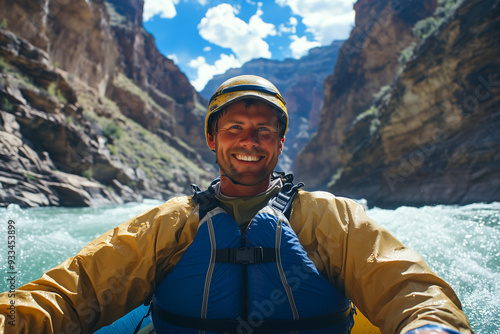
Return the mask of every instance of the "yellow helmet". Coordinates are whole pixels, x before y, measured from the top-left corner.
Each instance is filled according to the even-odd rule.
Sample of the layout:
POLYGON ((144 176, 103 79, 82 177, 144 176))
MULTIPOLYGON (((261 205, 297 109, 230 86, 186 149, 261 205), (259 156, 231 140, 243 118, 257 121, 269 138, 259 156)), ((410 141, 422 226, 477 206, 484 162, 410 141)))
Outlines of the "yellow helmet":
POLYGON ((225 107, 232 103, 245 98, 257 98, 273 106, 279 120, 284 126, 283 136, 286 132, 288 127, 288 114, 285 106, 285 102, 277 88, 269 81, 261 77, 253 75, 237 76, 227 80, 221 84, 211 98, 209 104, 205 124, 205 135, 208 140, 209 127, 211 127, 212 116, 225 107))

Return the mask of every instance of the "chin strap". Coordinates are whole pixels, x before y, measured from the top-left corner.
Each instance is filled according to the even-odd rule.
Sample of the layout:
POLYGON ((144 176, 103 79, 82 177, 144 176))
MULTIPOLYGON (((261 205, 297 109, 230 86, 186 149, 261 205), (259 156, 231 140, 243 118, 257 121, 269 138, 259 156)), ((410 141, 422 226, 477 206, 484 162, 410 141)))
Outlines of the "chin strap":
POLYGON ((233 184, 237 185, 241 185, 246 186, 246 185, 239 182, 235 180, 231 177, 225 173, 220 176, 222 177, 227 177, 233 184))

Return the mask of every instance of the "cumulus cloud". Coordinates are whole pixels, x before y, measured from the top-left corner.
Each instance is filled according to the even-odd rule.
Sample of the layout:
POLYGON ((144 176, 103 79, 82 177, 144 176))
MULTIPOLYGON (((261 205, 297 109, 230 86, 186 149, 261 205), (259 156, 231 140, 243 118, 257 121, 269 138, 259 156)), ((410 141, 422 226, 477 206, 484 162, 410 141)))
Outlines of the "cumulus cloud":
POLYGON ((221 47, 230 49, 236 55, 236 59, 242 63, 246 62, 254 58, 270 58, 271 54, 268 43, 263 40, 268 36, 276 35, 275 25, 265 22, 261 19, 262 11, 259 7, 256 13, 250 18, 248 23, 237 17, 239 13, 238 9, 225 2, 208 10, 205 16, 198 25, 199 32, 202 37, 208 41, 221 47))
POLYGON ((289 6, 294 14, 302 17, 302 23, 307 27, 307 31, 312 33, 315 37, 315 40, 322 45, 328 45, 334 40, 345 39, 348 37, 354 22, 355 13, 353 9, 353 0, 275 0, 281 6, 289 6))
POLYGON ((145 22, 150 20, 153 16, 158 15, 162 18, 174 18, 177 14, 175 7, 179 2, 179 0, 145 0, 144 4, 143 15, 143 19, 145 22))
POLYGON ((305 55, 308 51, 310 49, 314 47, 318 47, 322 45, 319 42, 315 41, 309 41, 306 36, 300 37, 300 38, 297 36, 292 34, 291 39, 293 40, 291 44, 290 43, 290 48, 292 52, 292 56, 297 59, 305 55))
POLYGON ((298 23, 298 20, 294 17, 290 17, 287 25, 283 24, 284 23, 280 24, 280 25, 278 29, 280 34, 284 33, 289 34, 295 34, 296 32, 296 27, 298 23))
POLYGON ((228 69, 233 68, 237 68, 242 66, 241 62, 232 55, 221 54, 219 60, 215 61, 214 66, 207 63, 204 57, 200 56, 190 61, 189 66, 197 70, 197 79, 190 82, 197 91, 201 91, 205 86, 210 79, 215 75, 225 73, 228 69))

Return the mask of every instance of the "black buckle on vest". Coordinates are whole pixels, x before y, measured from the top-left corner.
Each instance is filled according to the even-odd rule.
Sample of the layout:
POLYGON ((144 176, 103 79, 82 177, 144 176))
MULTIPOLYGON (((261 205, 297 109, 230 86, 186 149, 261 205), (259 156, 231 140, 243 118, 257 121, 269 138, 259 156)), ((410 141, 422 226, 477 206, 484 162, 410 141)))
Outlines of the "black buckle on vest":
POLYGON ((265 248, 258 246, 260 247, 246 247, 236 248, 216 249, 216 255, 215 262, 222 263, 249 264, 253 264, 267 262, 276 262, 275 249, 273 248, 265 248))
POLYGON ((234 259, 235 263, 248 264, 253 263, 257 263, 262 262, 263 254, 262 247, 243 247, 235 250, 237 251, 233 253, 234 255, 234 259))

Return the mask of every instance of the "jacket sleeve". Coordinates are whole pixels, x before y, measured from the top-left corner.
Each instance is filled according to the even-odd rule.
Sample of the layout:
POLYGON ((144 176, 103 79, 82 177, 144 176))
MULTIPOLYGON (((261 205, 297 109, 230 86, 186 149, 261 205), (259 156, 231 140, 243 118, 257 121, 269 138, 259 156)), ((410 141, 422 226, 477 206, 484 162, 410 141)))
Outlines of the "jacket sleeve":
POLYGON ((433 272, 416 252, 406 247, 386 230, 367 216, 363 207, 348 199, 336 197, 328 193, 320 192, 311 193, 301 192, 300 200, 294 203, 291 223, 312 260, 337 288, 345 291, 346 295, 372 323, 379 327, 383 333, 405 333, 410 330, 429 324, 435 324, 454 329, 462 333, 473 333, 466 316, 461 309, 461 304, 451 287, 433 272))
POLYGON ((5 311, 11 298, 5 293, 0 295, 0 333, 90 333, 114 321, 140 305, 151 296, 156 286, 178 260, 181 250, 189 244, 190 233, 196 233, 197 222, 188 223, 192 209, 187 198, 175 198, 160 206, 147 211, 111 230, 91 242, 75 255, 47 272, 40 278, 17 289, 15 293, 15 327, 8 324, 9 318, 5 311))

